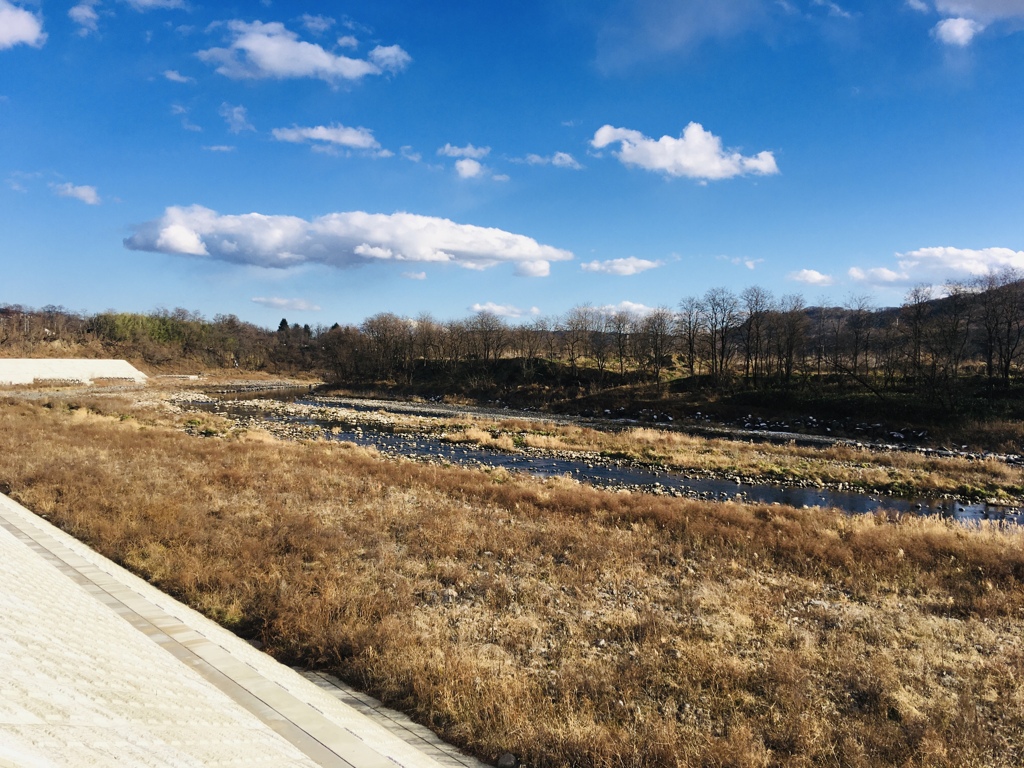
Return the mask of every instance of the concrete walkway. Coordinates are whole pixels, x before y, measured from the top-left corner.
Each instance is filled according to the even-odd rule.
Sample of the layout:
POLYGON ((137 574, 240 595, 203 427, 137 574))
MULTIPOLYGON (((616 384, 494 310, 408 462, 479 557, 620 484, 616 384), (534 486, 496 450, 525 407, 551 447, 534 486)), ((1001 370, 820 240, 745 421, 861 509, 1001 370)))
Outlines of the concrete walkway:
POLYGON ((123 569, 0 494, 0 768, 60 768, 122 766, 192 768, 221 767, 429 768, 439 766, 480 768, 483 764, 459 753, 428 731, 320 673, 298 674, 123 569))

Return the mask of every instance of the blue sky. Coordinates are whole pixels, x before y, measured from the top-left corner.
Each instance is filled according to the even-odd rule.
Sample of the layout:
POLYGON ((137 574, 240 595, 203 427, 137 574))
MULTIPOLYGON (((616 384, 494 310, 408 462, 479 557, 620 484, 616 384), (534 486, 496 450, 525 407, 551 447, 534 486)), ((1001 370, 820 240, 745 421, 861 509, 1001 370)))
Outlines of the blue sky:
POLYGON ((0 303, 134 311, 179 307, 275 326, 281 317, 311 325, 354 322, 381 311, 450 319, 487 307, 513 320, 562 314, 574 305, 666 307, 716 286, 762 286, 778 296, 799 292, 811 303, 842 303, 864 295, 880 306, 898 303, 910 286, 973 278, 1024 263, 1024 0, 717 0, 559 0, 332 3, 204 3, 194 0, 0 1, 0 303))

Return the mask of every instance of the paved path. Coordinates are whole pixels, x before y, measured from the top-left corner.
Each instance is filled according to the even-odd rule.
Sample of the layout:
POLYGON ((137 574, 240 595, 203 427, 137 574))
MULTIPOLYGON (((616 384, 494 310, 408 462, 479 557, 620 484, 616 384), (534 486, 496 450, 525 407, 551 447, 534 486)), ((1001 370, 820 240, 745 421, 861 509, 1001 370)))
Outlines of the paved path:
POLYGON ((397 768, 484 766, 437 739, 432 733, 321 673, 300 674, 281 665, 222 628, 144 582, 0 494, 0 768, 61 768, 122 766, 190 768, 251 767, 397 768))

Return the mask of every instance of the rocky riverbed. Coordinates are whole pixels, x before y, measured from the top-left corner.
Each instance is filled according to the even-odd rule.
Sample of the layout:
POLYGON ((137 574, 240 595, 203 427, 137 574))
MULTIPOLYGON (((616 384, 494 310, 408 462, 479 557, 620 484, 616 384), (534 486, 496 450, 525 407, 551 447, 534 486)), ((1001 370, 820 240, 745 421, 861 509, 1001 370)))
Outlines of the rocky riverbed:
MULTIPOLYGON (((969 519, 996 519, 1020 522, 1021 514, 1015 500, 957 499, 950 495, 914 498, 892 496, 849 483, 825 483, 785 477, 771 479, 732 472, 696 471, 691 468, 682 469, 660 462, 606 455, 598 451, 546 449, 516 444, 507 431, 495 429, 488 434, 502 445, 476 445, 458 425, 489 420, 525 419, 524 424, 583 424, 594 427, 594 420, 562 416, 554 418, 534 413, 513 412, 503 409, 471 409, 436 403, 403 403, 345 398, 307 398, 299 401, 259 398, 224 400, 199 393, 182 392, 169 399, 183 408, 200 410, 230 419, 236 429, 260 428, 284 439, 336 439, 374 448, 384 455, 421 461, 478 467, 491 471, 520 471, 542 476, 560 475, 622 491, 637 491, 702 499, 791 504, 795 506, 835 506, 851 512, 889 511, 934 514, 969 519)), ((832 443, 882 450, 886 448, 836 440, 832 443)), ((849 461, 848 469, 856 470, 860 463, 849 461)))

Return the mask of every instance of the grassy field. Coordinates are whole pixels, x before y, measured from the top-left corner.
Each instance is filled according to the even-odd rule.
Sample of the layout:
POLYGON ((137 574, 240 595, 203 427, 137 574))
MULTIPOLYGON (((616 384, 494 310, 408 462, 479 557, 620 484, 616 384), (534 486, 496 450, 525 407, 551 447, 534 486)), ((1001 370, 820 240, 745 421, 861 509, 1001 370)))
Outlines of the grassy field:
POLYGON ((329 670, 413 714, 450 740, 489 760, 508 750, 532 766, 1019 766, 1024 752, 1024 534, 990 528, 969 530, 935 520, 845 517, 831 512, 603 492, 561 478, 547 481, 394 460, 343 443, 278 441, 256 430, 207 439, 186 433, 187 414, 174 414, 156 403, 64 396, 30 401, 0 395, 0 489, 157 585, 264 647, 283 661, 329 670))

